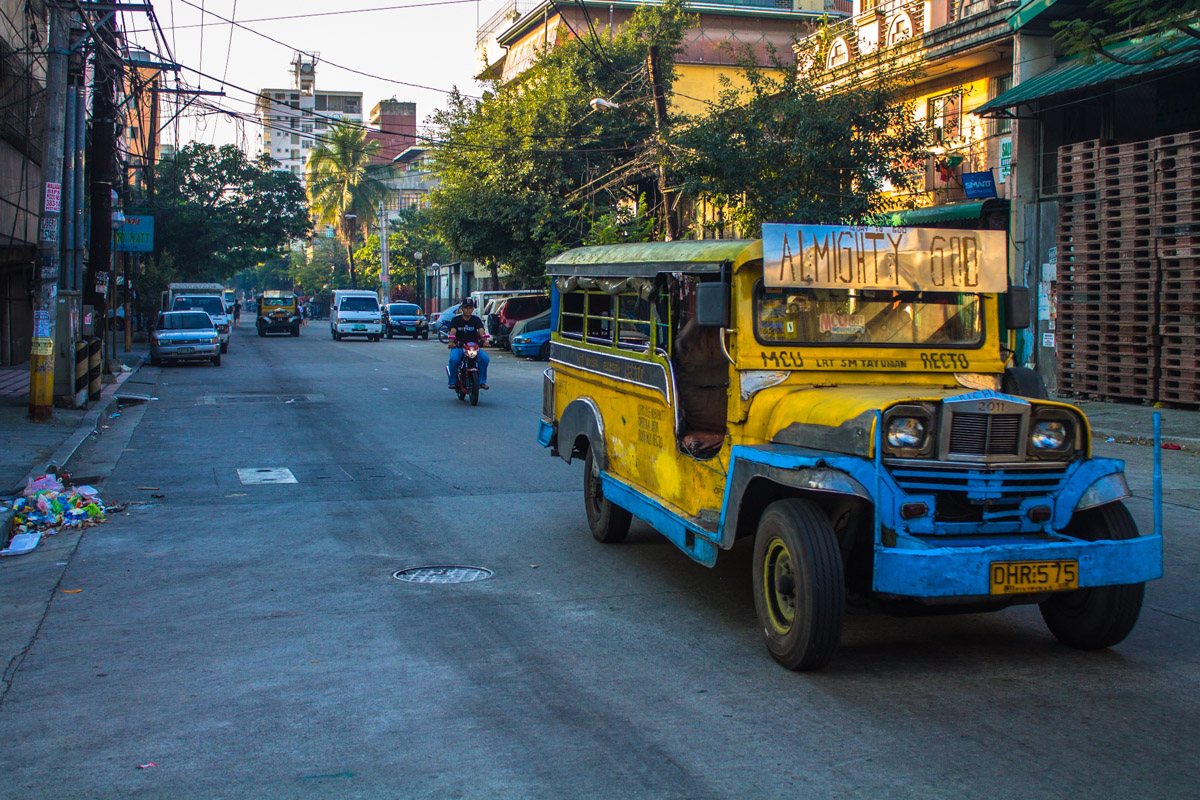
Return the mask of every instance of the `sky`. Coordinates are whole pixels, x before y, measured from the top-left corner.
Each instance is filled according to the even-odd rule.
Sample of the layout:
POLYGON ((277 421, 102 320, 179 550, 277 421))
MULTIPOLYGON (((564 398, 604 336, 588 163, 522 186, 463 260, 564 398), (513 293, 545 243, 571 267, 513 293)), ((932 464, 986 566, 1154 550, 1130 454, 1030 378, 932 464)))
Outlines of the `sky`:
MULTIPOLYGON (((240 0, 154 0, 153 5, 173 60, 183 67, 178 74, 181 88, 226 92, 226 97, 203 97, 202 101, 252 117, 254 109, 253 93, 266 88, 289 88, 292 84, 290 63, 296 50, 318 54, 316 85, 319 91, 362 91, 364 123, 376 102, 387 99, 416 103, 419 126, 435 109, 444 106, 445 92, 456 86, 467 95, 479 94, 473 77, 481 68, 475 61, 475 37, 478 21, 488 19, 504 2, 499 0, 240 0), (245 26, 239 27, 222 20, 233 20, 245 26)), ((237 144, 254 154, 257 131, 254 124, 192 107, 164 129, 163 143, 198 141, 214 144, 237 144)), ((131 42, 155 53, 163 49, 155 42, 146 14, 127 13, 123 24, 131 42)), ((166 123, 175 109, 164 99, 162 121, 166 123)))

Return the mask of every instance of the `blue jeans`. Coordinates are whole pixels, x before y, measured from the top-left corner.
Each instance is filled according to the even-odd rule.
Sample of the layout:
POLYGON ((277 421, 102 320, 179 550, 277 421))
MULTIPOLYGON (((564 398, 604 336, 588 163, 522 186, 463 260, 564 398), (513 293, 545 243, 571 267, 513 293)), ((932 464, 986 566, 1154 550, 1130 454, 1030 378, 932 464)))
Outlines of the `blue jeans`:
MULTIPOLYGON (((449 383, 452 387, 455 383, 460 363, 464 356, 464 352, 462 348, 455 347, 451 351, 449 362, 449 383)), ((480 383, 487 383, 487 370, 490 359, 486 351, 481 348, 478 350, 477 359, 480 383)))

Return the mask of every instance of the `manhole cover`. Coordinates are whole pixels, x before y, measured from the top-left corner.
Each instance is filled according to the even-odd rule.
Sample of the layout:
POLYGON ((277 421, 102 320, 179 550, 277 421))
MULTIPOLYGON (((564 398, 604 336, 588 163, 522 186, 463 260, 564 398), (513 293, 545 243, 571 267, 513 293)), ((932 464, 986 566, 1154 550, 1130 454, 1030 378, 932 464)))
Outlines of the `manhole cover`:
POLYGON ((279 484, 294 484, 298 482, 293 473, 287 468, 237 468, 237 472, 240 482, 244 485, 279 484))
POLYGON ((492 571, 485 568, 469 566, 436 565, 410 568, 393 573, 393 577, 402 581, 418 583, 437 584, 464 583, 487 579, 493 575, 492 571))

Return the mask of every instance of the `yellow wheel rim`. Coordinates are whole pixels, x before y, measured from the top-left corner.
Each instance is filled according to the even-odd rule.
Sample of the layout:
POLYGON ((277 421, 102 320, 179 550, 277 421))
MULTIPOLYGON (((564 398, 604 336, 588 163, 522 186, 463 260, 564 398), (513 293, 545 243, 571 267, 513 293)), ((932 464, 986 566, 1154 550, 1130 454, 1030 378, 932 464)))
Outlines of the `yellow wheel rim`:
POLYGON ((766 547, 763 564, 763 583, 762 590, 769 621, 776 634, 785 635, 791 630, 795 618, 796 608, 796 583, 791 554, 783 541, 773 537, 766 547))

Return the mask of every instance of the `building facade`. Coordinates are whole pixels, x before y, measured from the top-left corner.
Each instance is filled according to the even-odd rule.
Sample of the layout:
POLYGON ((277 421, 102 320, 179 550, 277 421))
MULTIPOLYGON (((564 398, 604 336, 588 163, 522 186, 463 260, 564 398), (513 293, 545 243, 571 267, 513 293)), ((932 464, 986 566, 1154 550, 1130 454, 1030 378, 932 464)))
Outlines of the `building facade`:
POLYGON ((258 94, 257 113, 261 125, 258 137, 258 153, 265 153, 281 163, 279 169, 291 172, 303 181, 308 155, 319 137, 326 133, 333 123, 339 119, 363 125, 363 96, 361 92, 345 91, 317 91, 316 86, 316 59, 297 52, 292 61, 293 86, 286 89, 264 89, 258 94))

